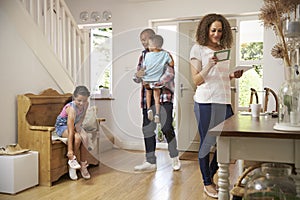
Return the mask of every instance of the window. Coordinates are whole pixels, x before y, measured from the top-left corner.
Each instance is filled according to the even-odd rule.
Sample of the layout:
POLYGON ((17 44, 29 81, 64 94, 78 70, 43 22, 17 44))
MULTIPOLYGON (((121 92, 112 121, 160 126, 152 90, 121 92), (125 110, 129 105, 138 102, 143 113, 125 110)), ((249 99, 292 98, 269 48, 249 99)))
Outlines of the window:
POLYGON ((244 73, 244 74, 238 81, 239 94, 238 103, 239 110, 244 110, 249 107, 250 95, 251 91, 250 88, 254 88, 258 93, 259 98, 259 102, 262 102, 263 92, 263 68, 262 64, 263 54, 263 27, 259 20, 240 20, 239 25, 240 29, 239 34, 237 57, 237 65, 250 65, 254 66, 254 68, 244 73))
POLYGON ((100 26, 96 28, 92 28, 91 31, 91 87, 92 93, 98 93, 99 91, 99 87, 102 86, 102 87, 111 89, 111 76, 112 54, 112 29, 111 25, 109 26, 100 26))

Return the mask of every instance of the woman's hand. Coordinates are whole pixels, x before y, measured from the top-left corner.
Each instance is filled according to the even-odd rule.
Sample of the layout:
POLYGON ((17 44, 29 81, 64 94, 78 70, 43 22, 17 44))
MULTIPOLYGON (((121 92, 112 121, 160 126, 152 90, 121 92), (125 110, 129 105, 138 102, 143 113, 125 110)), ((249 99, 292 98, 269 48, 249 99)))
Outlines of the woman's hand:
POLYGON ((214 56, 210 58, 209 59, 207 66, 209 69, 210 69, 217 64, 217 57, 214 56))
POLYGON ((195 58, 191 59, 190 63, 192 76, 194 84, 197 86, 200 85, 205 82, 205 79, 212 67, 216 65, 217 63, 217 59, 214 55, 213 57, 209 58, 208 63, 205 67, 202 66, 202 62, 198 60, 195 58))
POLYGON ((240 70, 236 71, 231 74, 230 75, 231 80, 233 78, 240 78, 243 74, 243 70, 240 70))

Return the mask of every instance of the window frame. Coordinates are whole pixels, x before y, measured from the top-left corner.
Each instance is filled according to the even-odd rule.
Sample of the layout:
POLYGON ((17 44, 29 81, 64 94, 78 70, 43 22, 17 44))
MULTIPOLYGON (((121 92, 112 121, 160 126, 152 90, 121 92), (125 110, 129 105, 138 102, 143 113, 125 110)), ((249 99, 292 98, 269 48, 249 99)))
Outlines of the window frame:
MULTIPOLYGON (((261 65, 262 67, 262 75, 263 73, 263 67, 264 61, 264 57, 263 55, 261 60, 241 60, 241 50, 240 39, 241 29, 240 31, 241 25, 239 24, 243 21, 250 21, 255 20, 259 21, 259 19, 257 15, 252 15, 254 16, 241 16, 236 18, 237 20, 237 24, 239 28, 238 34, 236 36, 236 64, 237 66, 244 65, 252 65, 250 66, 257 65, 261 65)), ((237 108, 238 111, 245 111, 249 109, 249 106, 240 106, 239 99, 240 94, 239 89, 240 91, 239 84, 239 80, 237 80, 236 84, 236 88, 238 89, 237 108)), ((263 91, 260 91, 259 89, 258 93, 259 97, 259 100, 262 104, 262 97, 263 91)), ((264 36, 264 29, 262 25, 262 31, 263 29, 262 36, 263 38, 264 36)), ((251 93, 249 89, 249 98, 251 93)), ((264 44, 264 37, 262 41, 264 44)), ((262 85, 263 83, 263 76, 262 78, 262 85)), ((263 85, 260 87, 263 88, 263 85)))

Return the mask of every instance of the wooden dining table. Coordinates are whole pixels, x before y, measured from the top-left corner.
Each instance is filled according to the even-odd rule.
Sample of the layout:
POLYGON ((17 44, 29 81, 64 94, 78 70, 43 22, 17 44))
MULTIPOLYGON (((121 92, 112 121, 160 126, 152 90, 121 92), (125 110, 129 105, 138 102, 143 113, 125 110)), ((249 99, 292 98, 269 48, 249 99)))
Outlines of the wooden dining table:
POLYGON ((229 190, 230 183, 229 182, 229 165, 231 160, 243 160, 269 162, 273 162, 290 163, 295 165, 296 173, 295 179, 297 195, 300 197, 300 132, 294 131, 278 131, 273 128, 278 119, 279 118, 274 118, 270 115, 261 116, 255 118, 250 115, 243 115, 237 113, 209 131, 209 134, 217 136, 217 158, 219 166, 218 174, 219 196, 218 200, 226 200, 230 199, 229 190))

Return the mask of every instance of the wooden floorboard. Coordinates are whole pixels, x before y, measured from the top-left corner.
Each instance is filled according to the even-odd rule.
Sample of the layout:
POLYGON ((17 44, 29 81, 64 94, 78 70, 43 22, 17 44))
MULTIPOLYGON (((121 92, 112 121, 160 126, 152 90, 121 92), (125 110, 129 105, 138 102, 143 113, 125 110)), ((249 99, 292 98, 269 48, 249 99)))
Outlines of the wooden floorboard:
MULTIPOLYGON (((75 181, 71 181, 67 175, 60 178, 52 187, 42 186, 33 187, 14 195, 8 194, 0 194, 0 200, 55 200, 66 199, 113 200, 203 200, 208 200, 213 199, 206 196, 203 192, 203 185, 198 163, 195 159, 191 160, 181 160, 182 166, 181 171, 172 171, 171 160, 166 150, 157 150, 158 168, 156 172, 146 173, 137 173, 132 170, 134 166, 143 162, 144 158, 144 153, 140 151, 130 151, 114 149, 101 154, 100 166, 91 166, 89 169, 92 177, 89 181, 81 178, 80 173, 78 173, 79 180, 75 181)), ((235 169, 235 165, 231 169, 231 174, 235 169)))

